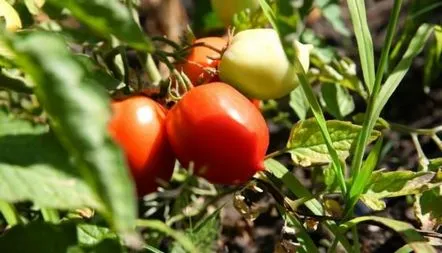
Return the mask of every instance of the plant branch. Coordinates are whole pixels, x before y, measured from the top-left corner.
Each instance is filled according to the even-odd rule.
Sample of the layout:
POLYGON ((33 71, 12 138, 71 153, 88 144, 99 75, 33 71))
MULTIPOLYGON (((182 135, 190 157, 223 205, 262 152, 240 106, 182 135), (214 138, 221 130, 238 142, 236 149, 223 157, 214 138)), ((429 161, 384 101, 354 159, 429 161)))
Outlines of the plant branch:
POLYGON ((0 211, 4 217, 7 223, 11 226, 18 225, 16 224, 21 224, 21 220, 19 215, 14 205, 7 202, 3 200, 0 200, 0 211))
POLYGON ((416 149, 418 154, 419 164, 421 168, 422 171, 428 171, 428 167, 429 161, 424 152, 419 142, 418 137, 416 133, 412 133, 411 136, 416 149))
POLYGON ((414 128, 399 124, 393 123, 389 123, 391 130, 402 133, 409 134, 414 134, 423 135, 432 136, 439 132, 442 132, 442 125, 433 128, 427 129, 420 129, 414 128))

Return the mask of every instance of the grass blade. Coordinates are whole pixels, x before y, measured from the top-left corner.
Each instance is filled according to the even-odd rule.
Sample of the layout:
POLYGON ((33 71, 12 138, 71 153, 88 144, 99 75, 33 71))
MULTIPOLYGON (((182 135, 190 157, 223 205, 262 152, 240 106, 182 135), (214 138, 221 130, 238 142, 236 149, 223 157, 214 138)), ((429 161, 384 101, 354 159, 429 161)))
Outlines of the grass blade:
POLYGON ((373 44, 367 21, 366 14, 366 10, 364 0, 347 0, 348 5, 355 34, 358 46, 359 53, 361 65, 363 72, 364 80, 370 94, 372 93, 375 81, 375 68, 374 61, 373 44))

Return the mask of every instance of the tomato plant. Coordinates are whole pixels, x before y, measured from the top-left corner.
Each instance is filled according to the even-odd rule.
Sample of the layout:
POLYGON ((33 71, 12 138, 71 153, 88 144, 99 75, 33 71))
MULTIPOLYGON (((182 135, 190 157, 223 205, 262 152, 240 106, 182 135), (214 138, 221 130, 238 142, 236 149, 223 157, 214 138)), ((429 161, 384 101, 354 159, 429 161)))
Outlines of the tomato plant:
POLYGON ((249 100, 227 84, 221 83, 210 83, 192 89, 171 109, 166 120, 167 131, 173 149, 179 161, 186 167, 193 167, 195 174, 203 177, 213 183, 226 184, 236 184, 243 183, 250 179, 256 172, 264 169, 263 164, 269 141, 269 135, 265 120, 257 109, 249 100))
POLYGON ((175 159, 166 134, 165 121, 167 112, 163 107, 154 101, 146 97, 140 96, 135 96, 119 101, 112 101, 112 107, 113 115, 109 124, 109 130, 112 136, 121 146, 124 151, 140 197, 148 193, 155 191, 158 186, 157 180, 169 181, 171 177, 175 163, 175 159))

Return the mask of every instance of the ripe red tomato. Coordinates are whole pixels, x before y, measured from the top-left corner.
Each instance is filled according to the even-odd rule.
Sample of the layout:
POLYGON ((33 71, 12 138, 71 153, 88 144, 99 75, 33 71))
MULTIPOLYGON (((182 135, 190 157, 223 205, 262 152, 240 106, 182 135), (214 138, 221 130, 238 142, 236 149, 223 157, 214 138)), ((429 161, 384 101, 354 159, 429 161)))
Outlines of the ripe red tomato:
POLYGON ((165 125, 166 111, 162 106, 151 99, 143 96, 134 96, 124 100, 112 102, 112 108, 113 114, 108 127, 111 135, 124 151, 132 175, 136 184, 137 192, 140 197, 148 193, 155 191, 158 186, 157 179, 161 179, 166 181, 170 180, 174 168, 175 158, 172 150, 168 141, 165 125))
MULTIPOLYGON (((214 72, 217 68, 220 61, 215 58, 221 58, 220 54, 216 51, 204 46, 196 46, 191 49, 188 55, 183 63, 178 64, 177 68, 180 72, 181 70, 187 75, 194 86, 210 82, 217 76, 214 72)), ((227 39, 220 37, 206 37, 194 41, 194 44, 199 43, 204 43, 220 51, 227 45, 227 39)))
POLYGON ((180 163, 187 169, 192 161, 195 174, 205 178, 210 182, 229 185, 243 183, 250 179, 256 172, 264 169, 263 160, 269 144, 269 130, 263 117, 252 102, 228 84, 218 82, 199 86, 192 89, 169 111, 166 120, 167 131, 171 145, 180 163))
POLYGON ((256 99, 252 99, 250 100, 255 107, 259 109, 260 109, 261 100, 256 99))

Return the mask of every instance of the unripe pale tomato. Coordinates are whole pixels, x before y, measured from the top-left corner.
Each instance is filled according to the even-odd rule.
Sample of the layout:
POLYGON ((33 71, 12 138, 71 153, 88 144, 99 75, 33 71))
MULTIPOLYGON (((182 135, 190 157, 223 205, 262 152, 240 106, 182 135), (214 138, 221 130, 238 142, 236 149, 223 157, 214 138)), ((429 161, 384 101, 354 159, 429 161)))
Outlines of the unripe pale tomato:
POLYGON ((136 185, 138 196, 140 197, 148 193, 155 191, 158 186, 157 179, 161 179, 165 181, 169 181, 173 171, 175 160, 173 152, 168 141, 165 125, 166 111, 162 106, 151 99, 143 96, 135 96, 119 101, 113 101, 111 106, 113 114, 108 126, 109 132, 114 139, 120 146, 124 152, 133 177, 136 185))
POLYGON ((215 13, 218 17, 223 23, 226 26, 231 24, 234 14, 238 13, 248 8, 248 9, 253 10, 259 7, 259 1, 257 0, 211 0, 212 9, 213 9, 215 13))
POLYGON ((171 145, 180 163, 187 168, 192 167, 196 175, 206 178, 209 182, 230 185, 243 183, 250 179, 256 172, 264 169, 263 161, 269 142, 269 131, 263 116, 250 100, 229 85, 219 82, 199 86, 192 89, 169 111, 166 120, 167 131, 171 145), (193 166, 189 166, 192 161, 193 166))
MULTIPOLYGON (((251 29, 240 32, 234 36, 231 43, 223 55, 219 67, 219 75, 221 80, 233 86, 248 97, 265 100, 268 99, 276 99, 289 94, 292 90, 298 86, 298 81, 293 67, 289 62, 285 54, 278 35, 274 29, 251 29)), ((298 57, 303 67, 307 72, 309 65, 309 54, 312 47, 295 41, 294 46, 298 54, 298 57)))
MULTIPOLYGON (((220 57, 221 57, 220 53, 207 47, 203 46, 194 46, 190 51, 184 62, 177 65, 178 70, 184 72, 195 86, 206 83, 211 82, 217 75, 216 73, 219 62, 220 57)), ((199 43, 204 43, 218 50, 218 51, 222 51, 227 45, 227 40, 221 37, 206 37, 194 41, 194 44, 199 43)))

